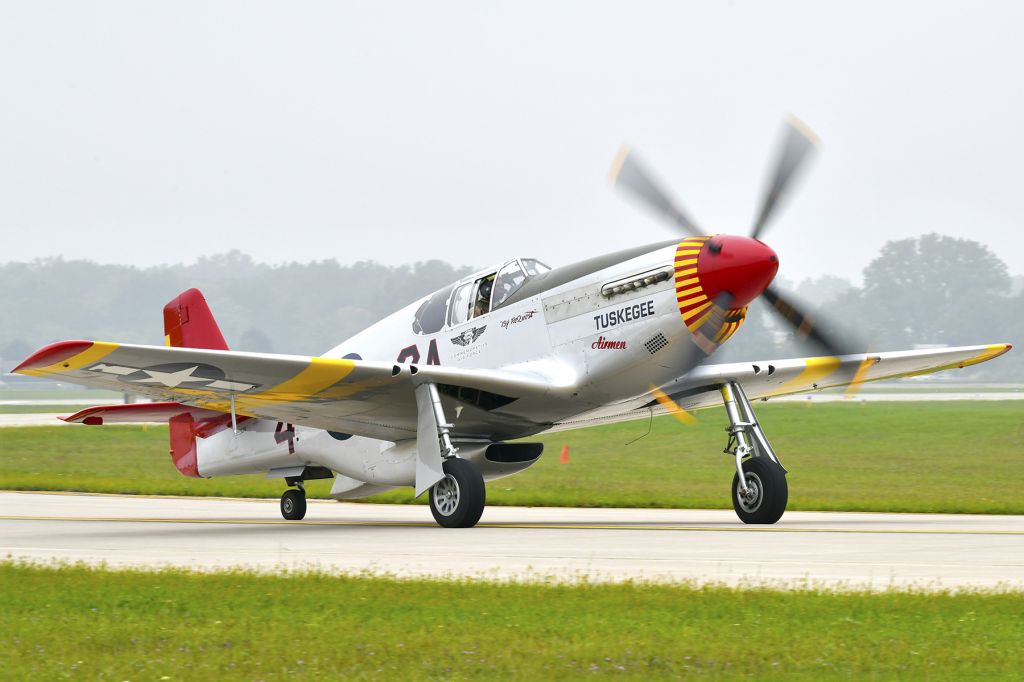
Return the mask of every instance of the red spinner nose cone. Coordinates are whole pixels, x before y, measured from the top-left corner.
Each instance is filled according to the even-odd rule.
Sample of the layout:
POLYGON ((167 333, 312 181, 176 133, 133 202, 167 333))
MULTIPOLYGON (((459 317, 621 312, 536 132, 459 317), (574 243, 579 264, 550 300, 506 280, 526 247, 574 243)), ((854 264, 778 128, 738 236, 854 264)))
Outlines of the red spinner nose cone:
POLYGON ((712 300, 722 292, 732 294, 728 307, 737 308, 747 305, 763 292, 775 277, 779 266, 778 257, 772 249, 757 239, 739 236, 716 235, 708 240, 698 256, 697 274, 705 294, 712 300))

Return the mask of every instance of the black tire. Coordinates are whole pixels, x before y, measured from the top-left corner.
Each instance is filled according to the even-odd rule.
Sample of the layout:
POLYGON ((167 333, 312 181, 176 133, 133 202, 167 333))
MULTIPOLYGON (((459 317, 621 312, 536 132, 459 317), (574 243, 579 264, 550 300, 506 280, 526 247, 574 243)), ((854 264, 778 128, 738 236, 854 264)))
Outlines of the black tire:
POLYGON ((455 528, 471 528, 480 520, 486 501, 486 487, 481 474, 474 465, 464 459, 452 458, 443 462, 443 470, 446 476, 429 490, 431 512, 436 522, 442 527, 455 528))
POLYGON ((743 462, 743 468, 748 487, 755 487, 756 496, 751 500, 744 499, 739 492, 739 475, 734 473, 731 494, 734 510, 742 522, 748 524, 774 524, 783 516, 788 500, 788 485, 785 472, 782 467, 765 457, 752 457, 743 462))
POLYGON ((281 514, 285 520, 300 520, 304 518, 307 506, 304 492, 296 489, 289 489, 283 493, 280 503, 281 514))

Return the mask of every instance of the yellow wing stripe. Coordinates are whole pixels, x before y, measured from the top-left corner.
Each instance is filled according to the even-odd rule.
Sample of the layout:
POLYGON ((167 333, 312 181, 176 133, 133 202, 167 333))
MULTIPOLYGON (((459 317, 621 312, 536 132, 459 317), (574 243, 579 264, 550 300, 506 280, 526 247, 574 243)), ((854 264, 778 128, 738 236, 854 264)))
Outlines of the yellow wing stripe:
MULTIPOLYGON (((273 402, 296 400, 312 396, 342 380, 353 371, 355 364, 352 360, 317 358, 312 358, 308 367, 294 377, 264 392, 272 395, 276 398, 273 402)), ((247 397, 261 397, 262 393, 247 397)))
POLYGON ((805 368, 796 376, 771 393, 771 395, 779 395, 812 387, 822 379, 830 375, 840 367, 841 361, 837 356, 810 357, 805 360, 805 368))
POLYGON ((860 388, 860 385, 866 382, 869 369, 881 360, 878 356, 867 355, 859 364, 847 388, 846 395, 850 397, 854 396, 860 388))
MULTIPOLYGON (((250 408, 279 403, 304 402, 346 378, 354 370, 355 364, 352 360, 319 358, 313 358, 308 366, 297 375, 267 390, 252 394, 236 394, 236 411, 244 414, 250 408)), ((222 394, 218 394, 213 401, 197 401, 201 406, 222 411, 230 410, 230 401, 224 399, 222 394)))

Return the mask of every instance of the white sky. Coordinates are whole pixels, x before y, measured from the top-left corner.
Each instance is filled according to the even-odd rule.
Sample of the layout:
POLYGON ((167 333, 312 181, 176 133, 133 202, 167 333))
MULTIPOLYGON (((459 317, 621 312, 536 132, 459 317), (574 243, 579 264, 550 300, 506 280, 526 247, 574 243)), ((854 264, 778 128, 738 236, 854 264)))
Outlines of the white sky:
POLYGON ((936 231, 990 244, 1015 273, 1024 273, 1022 160, 1024 156, 1024 3, 646 2, 428 2, 0 2, 0 262, 55 255, 141 265, 193 261, 197 255, 237 248, 267 262, 329 258, 400 263, 430 258, 481 266, 511 255, 534 255, 555 265, 672 235, 605 184, 606 171, 620 142, 632 142, 708 231, 747 233, 782 115, 792 110, 823 137, 825 151, 765 240, 778 250, 787 280, 831 272, 854 279, 886 240, 936 231))

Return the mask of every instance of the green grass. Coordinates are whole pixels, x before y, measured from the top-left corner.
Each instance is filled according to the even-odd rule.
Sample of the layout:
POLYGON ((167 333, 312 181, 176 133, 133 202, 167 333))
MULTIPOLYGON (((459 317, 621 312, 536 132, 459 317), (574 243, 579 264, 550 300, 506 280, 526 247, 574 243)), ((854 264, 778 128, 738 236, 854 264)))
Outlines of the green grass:
POLYGON ((849 593, 645 585, 540 585, 328 576, 323 574, 257 575, 244 573, 118 572, 76 567, 48 568, 0 563, 0 593, 5 595, 0 615, 0 679, 279 679, 293 677, 343 679, 373 677, 384 679, 562 679, 584 675, 636 679, 698 675, 711 678, 936 677, 947 679, 1009 679, 1024 671, 1024 597, 1019 593, 849 593))
MULTIPOLYGON (((757 404, 758 413, 770 439, 789 471, 790 509, 1024 514, 1024 403, 1004 402, 757 404)), ((636 422, 548 435, 538 438, 547 445, 543 458, 527 472, 488 484, 488 504, 518 505, 730 508, 728 491, 734 469, 732 459, 723 454, 725 419, 718 409, 699 413, 700 423, 688 428, 669 418, 654 419, 652 432, 631 445, 626 444, 647 432, 647 422, 636 422), (562 444, 570 445, 570 463, 558 463, 562 444)), ((197 480, 181 477, 169 462, 166 427, 41 427, 0 429, 0 488, 160 494, 278 497, 283 489, 282 481, 249 476, 197 480)), ((402 489, 372 498, 377 501, 410 502, 412 492, 402 489)), ((311 481, 308 486, 310 496, 327 496, 330 481, 311 481)))

